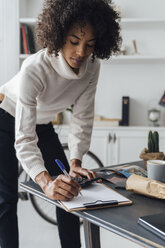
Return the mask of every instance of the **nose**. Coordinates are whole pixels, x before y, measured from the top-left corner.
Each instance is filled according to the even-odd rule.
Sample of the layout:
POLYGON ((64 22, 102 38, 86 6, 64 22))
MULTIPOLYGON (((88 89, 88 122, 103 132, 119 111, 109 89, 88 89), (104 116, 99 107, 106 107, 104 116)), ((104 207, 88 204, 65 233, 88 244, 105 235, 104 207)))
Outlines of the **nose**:
POLYGON ((78 46, 76 52, 76 54, 80 57, 85 57, 86 53, 86 51, 85 46, 78 46))

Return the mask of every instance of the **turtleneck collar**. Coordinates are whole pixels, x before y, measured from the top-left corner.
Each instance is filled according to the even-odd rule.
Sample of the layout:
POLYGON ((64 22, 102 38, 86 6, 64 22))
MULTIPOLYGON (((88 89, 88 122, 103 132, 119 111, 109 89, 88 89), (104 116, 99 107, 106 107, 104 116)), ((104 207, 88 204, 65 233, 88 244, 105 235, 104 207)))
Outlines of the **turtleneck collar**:
POLYGON ((73 71, 64 58, 61 52, 59 52, 59 56, 52 55, 48 55, 47 51, 46 50, 46 54, 54 70, 62 77, 66 79, 72 80, 75 79, 79 79, 83 77, 83 76, 86 72, 89 58, 85 61, 84 61, 79 70, 79 73, 77 74, 73 71))

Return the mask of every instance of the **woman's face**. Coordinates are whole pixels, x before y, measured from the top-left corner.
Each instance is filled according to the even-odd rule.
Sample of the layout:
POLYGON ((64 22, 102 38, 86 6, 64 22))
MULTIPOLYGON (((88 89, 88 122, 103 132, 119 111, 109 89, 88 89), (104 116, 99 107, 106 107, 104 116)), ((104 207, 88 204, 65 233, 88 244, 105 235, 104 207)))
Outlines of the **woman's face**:
POLYGON ((93 27, 89 24, 87 24, 83 27, 81 27, 77 24, 73 24, 68 32, 66 39, 66 43, 65 43, 63 48, 62 51, 63 56, 71 68, 75 69, 79 69, 81 65, 91 54, 93 52, 96 40, 94 33, 93 27))

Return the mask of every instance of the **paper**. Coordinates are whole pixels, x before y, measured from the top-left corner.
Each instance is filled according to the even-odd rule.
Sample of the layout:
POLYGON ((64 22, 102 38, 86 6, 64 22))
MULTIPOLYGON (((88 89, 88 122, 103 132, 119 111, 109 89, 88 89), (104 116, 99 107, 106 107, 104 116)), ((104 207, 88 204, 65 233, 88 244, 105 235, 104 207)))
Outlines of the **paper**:
POLYGON ((126 184, 126 188, 127 190, 131 190, 137 193, 161 199, 165 199, 165 183, 162 183, 158 181, 147 178, 137 175, 133 174, 127 179, 126 184))
MULTIPOLYGON (((130 200, 120 194, 119 193, 104 185, 99 183, 92 183, 90 186, 81 190, 82 196, 78 195, 78 196, 69 201, 61 201, 62 204, 69 210, 79 208, 83 208, 85 207, 84 204, 96 202, 97 201, 99 205, 101 201, 102 202, 105 202, 114 200, 118 202, 126 202, 130 201, 130 200)), ((97 203, 94 205, 97 206, 97 203)))

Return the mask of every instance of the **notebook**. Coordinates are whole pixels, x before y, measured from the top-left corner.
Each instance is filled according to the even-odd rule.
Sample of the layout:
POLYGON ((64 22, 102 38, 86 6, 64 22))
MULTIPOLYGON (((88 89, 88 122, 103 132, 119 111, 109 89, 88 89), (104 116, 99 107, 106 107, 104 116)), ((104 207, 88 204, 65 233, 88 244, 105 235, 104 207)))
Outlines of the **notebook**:
POLYGON ((145 228, 158 236, 164 240, 165 240, 165 212, 163 213, 155 214, 151 215, 143 216, 138 219, 138 224, 142 225, 145 228))
MULTIPOLYGON (((87 187, 86 187, 81 190, 82 196, 80 194, 69 201, 58 201, 63 207, 66 211, 70 212, 75 211, 87 210, 101 208, 111 207, 116 206, 127 205, 132 204, 132 201, 131 201, 127 198, 119 193, 108 187, 104 184, 94 182, 87 187)), ((20 188, 41 198, 46 200, 55 205, 56 201, 52 200, 47 197, 46 196, 38 185, 32 181, 28 181, 30 182, 20 183, 20 188)))

